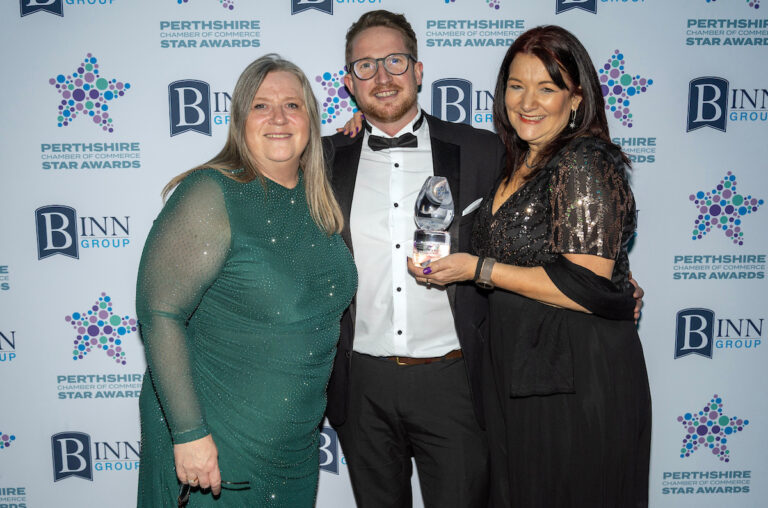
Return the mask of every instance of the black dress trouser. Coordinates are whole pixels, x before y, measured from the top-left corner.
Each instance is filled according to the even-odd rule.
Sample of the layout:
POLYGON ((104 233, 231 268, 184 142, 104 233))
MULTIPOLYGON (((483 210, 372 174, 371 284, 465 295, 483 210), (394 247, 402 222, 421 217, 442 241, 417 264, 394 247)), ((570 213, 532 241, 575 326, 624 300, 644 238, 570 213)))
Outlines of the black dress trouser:
POLYGON ((408 508, 412 506, 411 478, 413 457, 416 465, 425 508, 486 508, 489 487, 489 459, 485 435, 477 423, 473 408, 463 359, 446 360, 428 364, 404 366, 388 359, 353 353, 350 380, 350 398, 346 423, 336 428, 348 466, 357 507, 363 508, 408 508))

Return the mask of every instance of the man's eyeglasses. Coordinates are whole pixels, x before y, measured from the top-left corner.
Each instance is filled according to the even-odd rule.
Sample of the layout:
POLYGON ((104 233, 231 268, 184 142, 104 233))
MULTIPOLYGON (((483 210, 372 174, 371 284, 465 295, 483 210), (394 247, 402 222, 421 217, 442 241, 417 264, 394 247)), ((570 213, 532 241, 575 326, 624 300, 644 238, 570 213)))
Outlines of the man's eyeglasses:
MULTIPOLYGON (((188 483, 185 483, 180 486, 177 502, 179 508, 185 507, 188 502, 190 497, 191 487, 188 483)), ((235 482, 221 481, 222 488, 237 490, 242 490, 249 489, 250 485, 248 481, 242 482, 235 482)))
POLYGON ((379 62, 382 62, 386 71, 392 75, 400 75, 406 72, 409 66, 409 60, 416 62, 415 58, 409 54, 403 53, 394 53, 382 58, 363 58, 350 63, 349 67, 355 76, 361 80, 367 80, 373 78, 376 74, 378 70, 379 62))

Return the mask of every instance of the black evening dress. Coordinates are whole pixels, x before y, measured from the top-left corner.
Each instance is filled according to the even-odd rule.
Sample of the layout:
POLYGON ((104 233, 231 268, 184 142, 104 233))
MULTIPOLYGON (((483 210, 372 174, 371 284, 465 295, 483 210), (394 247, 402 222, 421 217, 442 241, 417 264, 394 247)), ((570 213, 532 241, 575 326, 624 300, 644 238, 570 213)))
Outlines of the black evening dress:
POLYGON ((651 403, 643 352, 633 319, 627 247, 636 226, 635 205, 620 152, 613 146, 594 138, 576 138, 492 214, 493 192, 478 212, 472 239, 477 255, 495 258, 498 262, 527 267, 542 266, 561 292, 590 310, 591 314, 553 307, 497 287, 490 295, 490 337, 487 361, 485 406, 494 475, 492 497, 496 506, 528 508, 585 507, 647 507, 651 414, 651 403), (561 255, 570 253, 594 255, 615 260, 611 282, 569 261, 561 255))

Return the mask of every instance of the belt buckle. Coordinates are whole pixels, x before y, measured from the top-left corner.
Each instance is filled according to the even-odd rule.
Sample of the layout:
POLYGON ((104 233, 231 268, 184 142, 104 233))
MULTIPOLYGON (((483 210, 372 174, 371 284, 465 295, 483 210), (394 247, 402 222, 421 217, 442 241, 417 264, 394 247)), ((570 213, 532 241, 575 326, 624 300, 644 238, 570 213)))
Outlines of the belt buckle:
POLYGON ((402 357, 396 356, 395 357, 395 361, 397 365, 403 366, 407 366, 409 364, 400 361, 400 358, 402 357))

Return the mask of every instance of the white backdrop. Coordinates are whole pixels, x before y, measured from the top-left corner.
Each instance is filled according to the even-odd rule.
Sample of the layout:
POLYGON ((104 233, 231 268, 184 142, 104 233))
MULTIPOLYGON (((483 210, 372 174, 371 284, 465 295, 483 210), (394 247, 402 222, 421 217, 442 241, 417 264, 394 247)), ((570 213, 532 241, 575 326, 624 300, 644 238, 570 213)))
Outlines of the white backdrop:
MULTIPOLYGON (((491 89, 505 48, 525 29, 549 22, 567 27, 583 41, 604 77, 610 110, 612 134, 635 160, 632 182, 639 209, 639 226, 631 257, 633 272, 647 292, 640 332, 646 354, 655 408, 650 489, 652 507, 755 507, 768 505, 767 381, 765 375, 766 212, 761 208, 768 193, 768 67, 768 2, 745 0, 5 0, 0 7, 0 94, 3 98, 0 254, 0 507, 133 506, 139 458, 137 396, 146 363, 135 326, 135 275, 145 237, 161 205, 160 190, 171 177, 212 156, 222 146, 228 122, 229 93, 244 65, 266 52, 277 52, 304 68, 325 111, 325 134, 342 124, 353 108, 340 86, 345 31, 365 10, 383 8, 406 14, 419 36, 419 59, 425 62, 420 104, 431 113, 491 130, 491 89)), ((325 432, 318 507, 353 506, 343 454, 332 431, 325 432)))

